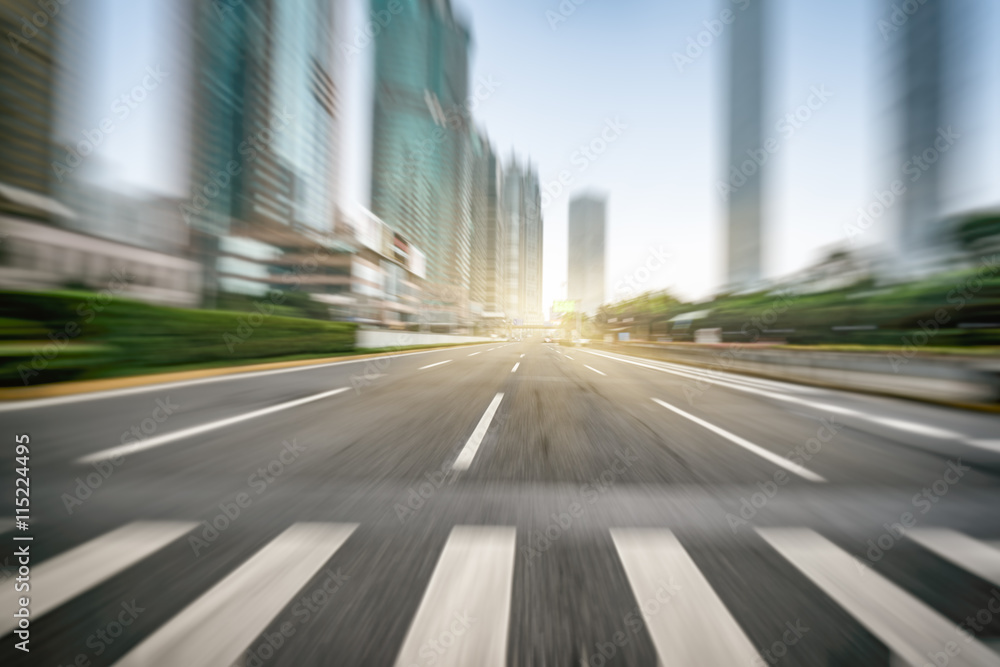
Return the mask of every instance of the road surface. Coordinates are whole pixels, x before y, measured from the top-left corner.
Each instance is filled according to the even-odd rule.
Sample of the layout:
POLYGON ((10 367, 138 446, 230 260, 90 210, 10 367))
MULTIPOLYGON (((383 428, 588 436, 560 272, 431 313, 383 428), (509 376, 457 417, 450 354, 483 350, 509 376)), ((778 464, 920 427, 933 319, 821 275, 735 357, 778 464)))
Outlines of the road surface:
POLYGON ((13 433, 31 434, 31 514, 28 531, 16 531, 11 493, 1 509, 5 574, 1 592, 4 665, 146 665, 150 666, 489 665, 999 665, 1000 611, 1000 419, 943 407, 714 373, 594 350, 543 344, 534 339, 187 382, 0 406, 9 462, 2 470, 3 489, 14 487, 13 433), (31 653, 15 650, 14 536, 31 536, 31 653))

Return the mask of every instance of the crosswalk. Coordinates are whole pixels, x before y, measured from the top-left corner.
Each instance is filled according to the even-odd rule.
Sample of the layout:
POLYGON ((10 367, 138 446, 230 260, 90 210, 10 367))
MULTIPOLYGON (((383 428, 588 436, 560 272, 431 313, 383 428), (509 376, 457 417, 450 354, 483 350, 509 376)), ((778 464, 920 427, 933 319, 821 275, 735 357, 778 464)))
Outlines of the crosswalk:
MULTIPOLYGON (((262 545, 158 627, 149 628, 113 663, 125 667, 247 665, 247 651, 355 535, 357 524, 296 522, 262 545)), ((509 650, 515 571, 530 566, 518 560, 518 531, 512 526, 455 526, 448 533, 419 603, 394 654, 396 667, 419 665, 502 667, 513 663, 509 650)), ((730 609, 712 576, 672 530, 656 528, 613 528, 607 534, 636 608, 641 611, 647 635, 662 666, 776 664, 747 626, 747 611, 730 609)), ((958 624, 897 582, 873 570, 819 531, 803 528, 759 528, 755 534, 782 559, 781 576, 800 575, 887 648, 895 664, 1000 667, 1000 655, 966 626, 958 624)), ((142 521, 129 523, 38 564, 32 574, 33 622, 150 558, 195 530, 198 524, 176 521, 142 521)), ((906 534, 912 548, 924 550, 992 586, 1000 586, 1000 547, 953 530, 923 529, 906 534)), ((16 601, 10 586, 0 591, 3 635, 15 628, 10 621, 16 601)), ((268 664, 290 664, 275 656, 268 664)), ((582 664, 598 664, 594 654, 582 664)))

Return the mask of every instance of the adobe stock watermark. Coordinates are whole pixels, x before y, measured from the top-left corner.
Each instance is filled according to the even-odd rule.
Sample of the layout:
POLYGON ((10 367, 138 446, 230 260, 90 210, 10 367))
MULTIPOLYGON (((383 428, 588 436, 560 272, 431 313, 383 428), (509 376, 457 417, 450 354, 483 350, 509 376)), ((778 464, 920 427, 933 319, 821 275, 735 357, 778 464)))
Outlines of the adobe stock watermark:
MULTIPOLYGON (((609 150, 610 146, 617 142, 629 126, 617 116, 613 118, 607 118, 603 127, 591 140, 579 146, 570 157, 570 162, 576 169, 577 174, 584 174, 589 168, 595 162, 609 150)), ((546 209, 566 192, 574 182, 575 178, 573 171, 569 169, 561 169, 554 180, 541 182, 541 209, 546 209)))
POLYGON ((888 41, 892 35, 899 31, 910 19, 914 15, 927 3, 927 0, 903 0, 900 4, 893 3, 891 12, 887 16, 881 18, 875 23, 884 40, 888 41))
POLYGON ((615 461, 596 478, 581 486, 579 492, 584 502, 575 501, 571 503, 565 512, 550 514, 551 521, 543 530, 536 530, 526 539, 527 544, 521 547, 522 555, 530 562, 548 550, 580 519, 585 515, 588 506, 592 505, 618 481, 638 459, 637 455, 629 450, 619 450, 615 455, 615 461))
POLYGON ((396 503, 394 509, 398 520, 402 524, 422 508, 430 498, 434 496, 447 480, 451 464, 446 462, 439 471, 424 473, 426 480, 418 485, 409 487, 406 504, 396 503))
POLYGON ((786 630, 778 640, 774 641, 768 649, 761 652, 751 660, 751 666, 756 667, 765 667, 777 664, 788 654, 790 647, 795 647, 810 630, 809 626, 804 626, 799 618, 793 623, 789 621, 785 623, 786 630))
MULTIPOLYGON (((738 165, 730 165, 728 181, 717 181, 717 189, 723 202, 728 202, 731 195, 749 182, 768 161, 771 156, 779 152, 783 144, 777 137, 772 136, 765 140, 761 147, 747 150, 747 159, 738 165)), ((789 140, 835 95, 824 85, 810 87, 810 93, 803 104, 785 115, 774 125, 782 141, 789 140)))
POLYGON ((940 160, 943 154, 948 152, 961 136, 953 131, 952 126, 945 128, 938 128, 938 133, 932 144, 919 154, 913 156, 901 165, 900 170, 907 179, 897 178, 884 190, 874 192, 874 200, 867 205, 858 209, 858 217, 854 225, 845 225, 844 232, 851 244, 855 245, 859 237, 865 233, 894 206, 909 189, 907 182, 915 183, 940 160))
POLYGON ((576 12, 579 7, 587 2, 587 0, 562 0, 555 10, 546 10, 545 17, 550 27, 553 32, 557 30, 560 24, 564 23, 576 12))
MULTIPOLYGON (((125 456, 120 455, 91 463, 96 472, 75 479, 76 484, 72 492, 64 492, 60 497, 69 516, 98 490, 125 461, 125 456)), ((154 399, 155 406, 150 415, 120 434, 120 444, 124 445, 141 442, 155 434, 161 425, 169 419, 181 406, 172 402, 169 396, 164 399, 154 399)))
POLYGON ((623 617, 624 624, 626 629, 616 631, 611 637, 610 641, 598 642, 594 644, 594 652, 584 660, 583 664, 587 667, 604 667, 617 656, 620 650, 625 647, 645 629, 646 619, 652 618, 659 614, 684 589, 670 576, 668 581, 658 580, 659 586, 652 596, 643 600, 623 617))
MULTIPOLYGON (((877 562, 879 561, 903 539, 908 531, 916 526, 920 517, 912 511, 902 512, 895 523, 884 522, 882 526, 886 530, 873 539, 869 539, 864 545, 868 547, 865 553, 865 560, 854 558, 859 571, 862 575, 877 562)), ((948 494, 952 487, 958 484, 967 472, 971 471, 971 467, 963 465, 960 458, 954 461, 949 461, 940 478, 923 488, 911 498, 911 504, 915 510, 919 510, 919 515, 925 515, 948 494)))
MULTIPOLYGON (((195 556, 207 549, 242 515, 244 510, 252 506, 254 497, 247 492, 241 490, 230 500, 225 500, 218 505, 220 513, 200 523, 201 529, 200 536, 196 534, 189 535, 188 541, 195 556)), ((279 454, 266 465, 259 468, 248 476, 247 484, 258 496, 262 494, 297 461, 306 448, 298 444, 297 439, 292 437, 291 441, 284 441, 279 454)))
POLYGON ((668 265, 668 261, 673 258, 673 254, 661 245, 655 248, 650 246, 647 259, 615 284, 615 294, 617 299, 626 300, 635 297, 645 291, 642 286, 649 281, 652 276, 668 265))
POLYGON ((224 170, 218 168, 192 195, 191 201, 180 205, 182 216, 187 224, 192 224, 195 217, 207 209, 209 203, 221 194, 230 184, 233 178, 241 173, 246 166, 256 161, 260 153, 264 152, 275 136, 287 127, 295 117, 285 109, 271 119, 268 126, 244 139, 237 147, 237 153, 243 160, 232 159, 227 163, 224 170))
MULTIPOLYGON (((334 572, 327 568, 323 571, 326 576, 322 583, 300 597, 290 610, 292 616, 298 623, 300 627, 309 623, 322 609, 326 607, 340 589, 351 577, 342 573, 339 568, 334 572)), ((299 629, 290 621, 285 621, 272 633, 265 632, 260 635, 258 644, 247 649, 244 655, 245 661, 241 663, 242 667, 260 667, 274 656, 299 629)))
MULTIPOLYGON (((40 349, 32 349, 33 356, 31 362, 18 364, 17 370, 22 382, 26 386, 35 378, 48 368, 49 364, 77 337, 83 332, 80 320, 69 320, 61 330, 50 331, 48 337, 51 342, 40 349)), ((89 324, 134 280, 136 276, 114 268, 110 273, 111 279, 106 287, 77 305, 76 312, 83 324, 89 324)))
MULTIPOLYGON (((682 390, 690 406, 695 405, 695 401, 716 385, 713 379, 724 379, 724 373, 734 366, 737 361, 746 353, 746 343, 736 343, 726 346, 724 350, 715 354, 712 362, 704 370, 705 378, 698 378, 684 384, 682 390)), ((740 330, 743 335, 747 337, 750 344, 758 342, 763 335, 769 332, 780 316, 790 309, 797 296, 788 292, 779 292, 770 306, 743 323, 740 330)))
MULTIPOLYGON (((733 24, 737 19, 737 14, 731 9, 727 8, 722 10, 716 18, 708 19, 703 22, 704 29, 695 34, 688 37, 686 47, 681 51, 674 51, 672 55, 673 62, 679 73, 683 74, 685 67, 692 65, 711 47, 722 34, 727 26, 733 24)), ((750 6, 751 0, 730 0, 742 12, 750 6)))
MULTIPOLYGON (((765 482, 758 482, 757 486, 759 490, 748 497, 740 497, 739 517, 731 513, 726 513, 726 521, 735 535, 740 527, 748 525, 767 504, 777 496, 779 492, 790 480, 789 474, 783 468, 774 472, 772 479, 765 482)), ((814 436, 787 453, 784 458, 797 465, 803 467, 823 450, 823 446, 833 441, 844 426, 837 423, 833 417, 824 417, 820 419, 821 425, 814 436)))
POLYGON ((342 53, 350 61, 359 56, 364 49, 368 47, 381 32, 388 27, 394 17, 402 12, 404 8, 401 0, 390 0, 385 9, 378 11, 370 10, 368 19, 362 27, 355 27, 354 32, 354 38, 350 43, 342 42, 338 45, 342 53))
POLYGON ((66 154, 62 161, 52 161, 53 172, 60 182, 79 167, 103 142, 105 137, 113 133, 147 98, 151 92, 155 91, 169 74, 160 70, 159 66, 151 66, 146 68, 145 74, 140 83, 114 100, 110 107, 111 115, 101 118, 96 127, 82 131, 83 138, 74 145, 66 147, 66 154))
POLYGON ((35 4, 40 10, 31 14, 30 19, 25 16, 20 16, 20 29, 19 34, 8 30, 7 37, 8 42, 14 54, 20 54, 20 45, 27 45, 30 40, 37 36, 40 30, 44 30, 59 12, 61 7, 69 4, 70 0, 35 0, 35 4))
POLYGON ((470 124, 474 112, 484 102, 491 97, 503 84, 491 75, 478 77, 472 89, 472 94, 460 104, 452 106, 446 110, 442 108, 437 99, 428 93, 425 100, 432 111, 436 125, 433 131, 408 148, 402 168, 395 170, 389 187, 392 191, 403 192, 413 175, 419 171, 425 161, 434 154, 437 148, 448 136, 446 130, 461 131, 470 124))
POLYGON ((950 307, 937 309, 932 317, 917 322, 920 331, 903 337, 898 352, 889 352, 888 358, 892 371, 896 373, 914 358, 919 350, 932 342, 935 336, 952 321, 954 314, 964 309, 968 302, 985 287, 985 280, 990 278, 1000 271, 1000 255, 995 254, 990 258, 982 257, 980 266, 975 275, 955 286, 946 296, 946 300, 950 307))
MULTIPOLYGON (((129 602, 123 601, 114 620, 109 621, 89 635, 85 644, 91 651, 94 658, 102 656, 114 642, 122 636, 127 628, 133 624, 145 608, 137 606, 137 600, 133 599, 129 602)), ((86 667, 90 665, 91 653, 81 652, 68 664, 77 667, 86 667)))
POLYGON ((450 650, 457 645, 468 631, 478 620, 466 611, 461 613, 455 612, 452 616, 450 625, 436 637, 428 638, 422 645, 418 652, 423 662, 419 663, 410 663, 409 667, 427 667, 435 664, 450 650))

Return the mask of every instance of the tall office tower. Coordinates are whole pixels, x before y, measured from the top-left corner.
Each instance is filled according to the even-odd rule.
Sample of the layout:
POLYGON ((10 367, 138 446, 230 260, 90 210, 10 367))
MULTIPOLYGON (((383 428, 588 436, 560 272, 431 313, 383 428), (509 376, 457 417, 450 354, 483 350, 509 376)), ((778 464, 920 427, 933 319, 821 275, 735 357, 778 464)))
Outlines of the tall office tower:
POLYGON ((229 233, 233 223, 245 226, 282 226, 309 235, 329 233, 333 228, 335 209, 337 90, 334 80, 334 9, 338 3, 321 0, 247 0, 239 3, 196 3, 194 13, 195 41, 192 197, 184 212, 193 228, 218 237, 229 233))
POLYGON ((542 286, 543 274, 543 240, 544 224, 541 207, 541 189, 538 175, 533 166, 529 166, 524 175, 523 196, 523 215, 521 233, 521 250, 522 256, 520 301, 524 318, 529 323, 543 323, 546 319, 543 304, 542 286))
POLYGON ((45 17, 49 19, 41 28, 32 22, 32 16, 41 10, 32 0, 0 0, 0 25, 5 43, 0 52, 0 213, 48 220, 53 209, 57 209, 53 188, 55 180, 51 165, 56 153, 53 141, 56 110, 56 86, 58 78, 58 40, 63 21, 61 16, 45 17))
POLYGON ((573 198, 569 205, 568 261, 568 299, 579 302, 579 310, 592 315, 605 300, 606 219, 607 203, 604 197, 584 194, 573 198))
POLYGON ((507 305, 508 319, 524 322, 540 322, 545 320, 542 304, 542 274, 543 224, 539 180, 533 166, 520 164, 516 157, 512 157, 510 164, 504 168, 503 206, 507 223, 507 305))
POLYGON ((462 324, 469 316, 471 235, 471 210, 470 110, 468 106, 468 65, 469 31, 452 14, 450 0, 372 0, 372 13, 393 17, 375 37, 375 65, 371 191, 371 210, 427 253, 428 309, 438 324, 462 324))
POLYGON ((502 206, 502 169, 487 137, 477 133, 472 136, 473 159, 474 163, 472 182, 472 224, 471 301, 479 306, 483 319, 503 319, 505 306, 506 236, 506 223, 502 206))
MULTIPOLYGON (((945 34, 950 27, 949 9, 944 0, 926 0, 895 32, 889 33, 891 67, 898 115, 894 167, 915 159, 919 161, 926 152, 942 145, 939 133, 946 124, 943 119, 946 100, 946 78, 944 68, 945 34)), ((896 248, 899 268, 905 272, 917 270, 941 251, 942 239, 938 231, 942 216, 942 187, 945 177, 945 163, 936 163, 921 171, 919 179, 913 180, 906 176, 907 190, 900 198, 897 214, 896 248)), ((892 3, 884 2, 886 14, 897 9, 892 3)), ((901 175, 895 172, 894 179, 901 175)))
MULTIPOLYGON (((730 27, 728 122, 729 126, 727 180, 732 169, 741 170, 743 163, 752 160, 751 153, 759 151, 764 144, 765 64, 765 16, 769 3, 765 0, 757 0, 738 13, 736 20, 730 27)), ((726 280, 729 287, 751 286, 762 278, 762 201, 764 168, 760 167, 741 185, 732 189, 728 197, 727 276, 726 280)))

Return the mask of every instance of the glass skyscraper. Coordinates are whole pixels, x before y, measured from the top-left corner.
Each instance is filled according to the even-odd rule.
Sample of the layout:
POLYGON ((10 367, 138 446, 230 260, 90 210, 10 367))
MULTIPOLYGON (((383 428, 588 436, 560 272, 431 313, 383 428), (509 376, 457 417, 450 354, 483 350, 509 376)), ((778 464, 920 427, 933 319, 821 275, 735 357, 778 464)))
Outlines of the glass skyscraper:
POLYGON ((472 225, 471 220, 471 183, 470 110, 468 104, 468 29, 453 16, 449 0, 372 0, 372 14, 391 17, 376 36, 371 195, 371 211, 427 252, 427 287, 433 322, 455 324, 469 318, 469 302, 472 225))

